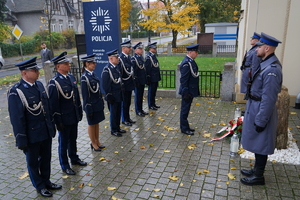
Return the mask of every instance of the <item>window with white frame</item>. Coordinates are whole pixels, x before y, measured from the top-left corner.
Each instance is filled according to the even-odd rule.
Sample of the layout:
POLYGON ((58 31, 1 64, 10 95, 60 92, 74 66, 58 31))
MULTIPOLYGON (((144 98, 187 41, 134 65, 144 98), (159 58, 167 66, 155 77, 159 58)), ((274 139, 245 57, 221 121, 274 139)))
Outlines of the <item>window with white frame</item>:
POLYGON ((56 29, 56 21, 57 20, 53 19, 51 21, 51 31, 55 32, 56 31, 55 27, 56 29))
POLYGON ((74 24, 73 20, 69 20, 68 23, 68 27, 69 29, 73 29, 74 24))
POLYGON ((63 28, 63 20, 59 20, 59 31, 62 32, 63 28))

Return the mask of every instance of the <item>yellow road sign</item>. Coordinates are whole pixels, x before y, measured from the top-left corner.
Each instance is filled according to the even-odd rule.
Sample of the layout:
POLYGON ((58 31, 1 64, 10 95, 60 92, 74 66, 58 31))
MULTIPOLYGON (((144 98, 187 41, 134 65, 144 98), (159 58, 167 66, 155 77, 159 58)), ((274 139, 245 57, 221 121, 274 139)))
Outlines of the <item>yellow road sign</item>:
POLYGON ((13 28, 12 34, 19 40, 23 32, 18 25, 15 25, 14 30, 13 28))

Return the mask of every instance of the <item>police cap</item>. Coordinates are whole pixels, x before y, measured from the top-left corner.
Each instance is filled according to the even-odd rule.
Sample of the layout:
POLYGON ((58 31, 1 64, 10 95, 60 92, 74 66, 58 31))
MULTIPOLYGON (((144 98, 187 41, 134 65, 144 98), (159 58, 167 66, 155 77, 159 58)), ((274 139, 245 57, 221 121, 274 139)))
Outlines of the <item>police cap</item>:
POLYGON ((255 32, 254 32, 253 36, 250 38, 254 39, 258 39, 258 41, 261 37, 261 35, 255 32))
POLYGON ((95 62, 95 58, 96 54, 90 54, 92 55, 88 55, 86 56, 81 58, 80 60, 84 62, 95 62))
POLYGON ((36 58, 38 57, 34 57, 32 58, 31 58, 27 60, 21 62, 17 64, 14 65, 20 68, 18 69, 21 71, 27 69, 38 69, 42 68, 40 67, 36 64, 36 58))
POLYGON ((156 42, 152 43, 147 46, 150 48, 156 49, 157 48, 156 44, 158 43, 156 42))
POLYGON ((186 50, 189 51, 198 51, 199 45, 200 44, 192 44, 194 45, 190 45, 186 47, 186 50))
POLYGON ((143 47, 142 42, 139 42, 133 46, 133 48, 134 50, 139 48, 140 49, 144 48, 143 47))
POLYGON ((256 45, 260 46, 261 45, 268 45, 272 46, 277 47, 279 43, 283 43, 282 42, 273 37, 262 32, 261 34, 261 38, 260 38, 259 42, 256 42, 256 45))
POLYGON ((131 40, 130 40, 123 42, 120 44, 122 48, 123 47, 127 47, 131 48, 131 40))
POLYGON ((119 49, 115 49, 106 53, 109 57, 112 56, 119 57, 118 50, 119 49))
POLYGON ((55 57, 52 59, 51 60, 54 64, 54 65, 62 63, 70 62, 70 60, 66 57, 67 53, 65 50, 64 52, 63 52, 59 55, 55 57))

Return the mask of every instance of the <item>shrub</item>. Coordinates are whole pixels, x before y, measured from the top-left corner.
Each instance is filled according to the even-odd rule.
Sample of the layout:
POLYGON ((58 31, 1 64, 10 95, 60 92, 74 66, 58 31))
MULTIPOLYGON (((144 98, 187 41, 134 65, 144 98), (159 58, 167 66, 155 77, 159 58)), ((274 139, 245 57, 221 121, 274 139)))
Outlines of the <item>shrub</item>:
POLYGON ((75 47, 76 45, 75 41, 75 37, 76 31, 75 33, 74 29, 66 29, 68 30, 64 30, 63 29, 62 34, 65 38, 65 48, 69 49, 75 47))

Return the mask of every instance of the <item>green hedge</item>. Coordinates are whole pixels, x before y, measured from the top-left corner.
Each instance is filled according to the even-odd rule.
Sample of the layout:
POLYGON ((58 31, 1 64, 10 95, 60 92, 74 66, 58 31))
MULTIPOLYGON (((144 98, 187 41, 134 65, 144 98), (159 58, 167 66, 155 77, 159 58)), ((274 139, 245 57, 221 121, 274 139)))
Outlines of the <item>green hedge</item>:
MULTIPOLYGON (((3 57, 7 57, 20 56, 21 55, 20 48, 20 43, 9 44, 0 42, 0 47, 2 51, 2 55, 3 57)), ((36 43, 35 40, 31 40, 31 41, 23 43, 21 43, 22 51, 23 55, 26 55, 35 53, 35 47, 36 43)))
MULTIPOLYGON (((129 34, 130 36, 130 38, 147 38, 148 36, 148 31, 141 31, 139 32, 122 32, 122 38, 127 37, 128 37, 129 34)), ((159 36, 159 33, 155 33, 152 31, 150 31, 151 36, 159 36)))

